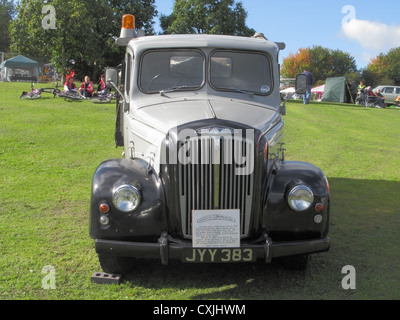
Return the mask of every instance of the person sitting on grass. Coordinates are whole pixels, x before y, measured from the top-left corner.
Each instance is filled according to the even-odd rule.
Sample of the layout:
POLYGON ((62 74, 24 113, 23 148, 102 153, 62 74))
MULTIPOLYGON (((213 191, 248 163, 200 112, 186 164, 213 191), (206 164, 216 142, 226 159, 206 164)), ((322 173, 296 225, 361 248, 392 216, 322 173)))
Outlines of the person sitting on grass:
POLYGON ((107 86, 104 74, 102 74, 100 79, 97 91, 98 96, 99 95, 103 95, 109 93, 110 90, 109 89, 107 86))
POLYGON ((97 91, 98 93, 104 90, 105 88, 106 90, 106 83, 104 74, 102 74, 100 78, 100 79, 97 91))
POLYGON ((377 101, 380 107, 384 108, 385 107, 385 103, 384 102, 385 98, 380 91, 380 89, 377 89, 375 93, 376 98, 377 96, 377 101))
POLYGON ((67 80, 64 85, 64 92, 69 93, 75 93, 75 95, 78 91, 76 86, 74 82, 74 77, 72 76, 70 77, 68 77, 67 80))
POLYGON ((79 89, 80 93, 85 97, 92 97, 93 95, 94 89, 93 84, 90 80, 90 78, 89 76, 85 76, 84 81, 81 85, 79 89))

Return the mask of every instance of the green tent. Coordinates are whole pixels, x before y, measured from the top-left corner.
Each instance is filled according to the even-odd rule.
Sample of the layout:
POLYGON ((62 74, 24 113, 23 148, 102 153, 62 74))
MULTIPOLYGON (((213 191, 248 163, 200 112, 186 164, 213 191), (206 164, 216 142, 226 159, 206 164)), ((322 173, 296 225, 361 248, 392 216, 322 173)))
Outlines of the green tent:
POLYGON ((346 103, 351 102, 351 97, 349 88, 346 79, 343 75, 342 77, 332 77, 326 79, 324 92, 321 98, 321 101, 336 102, 346 103))
POLYGON ((38 81, 39 75, 39 63, 35 61, 20 55, 7 60, 3 61, 0 66, 1 70, 1 77, 2 81, 38 81))

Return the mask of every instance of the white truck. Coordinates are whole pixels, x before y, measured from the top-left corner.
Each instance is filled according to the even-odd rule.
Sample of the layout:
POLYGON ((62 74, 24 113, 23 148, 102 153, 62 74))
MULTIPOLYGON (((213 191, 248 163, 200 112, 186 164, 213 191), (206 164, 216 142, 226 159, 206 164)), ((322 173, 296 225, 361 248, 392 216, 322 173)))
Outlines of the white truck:
MULTIPOLYGON (((183 35, 139 36, 134 27, 134 16, 124 15, 121 35, 116 42, 127 48, 121 71, 109 67, 106 72, 107 83, 118 91, 115 138, 117 146, 123 147, 123 158, 103 161, 97 169, 93 179, 90 220, 90 235, 95 241, 95 249, 104 272, 124 274, 140 266, 140 259, 156 259, 166 266, 171 259, 178 259, 185 263, 216 263, 253 262, 261 259, 268 263, 279 256, 287 267, 306 269, 310 254, 329 250, 329 184, 323 172, 312 164, 284 159, 283 137, 285 105, 280 98, 280 70, 278 55, 284 44, 269 41, 264 38, 215 35, 183 35)), ((297 78, 298 93, 305 88, 303 76, 297 78)))

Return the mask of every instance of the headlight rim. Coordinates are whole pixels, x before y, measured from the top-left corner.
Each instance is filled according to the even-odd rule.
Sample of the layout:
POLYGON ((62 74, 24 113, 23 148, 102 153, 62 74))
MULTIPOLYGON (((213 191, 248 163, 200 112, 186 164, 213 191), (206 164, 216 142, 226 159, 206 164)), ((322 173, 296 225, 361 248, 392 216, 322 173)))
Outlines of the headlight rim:
POLYGON ((311 188, 304 184, 298 184, 292 187, 291 187, 287 194, 287 202, 290 208, 296 212, 303 212, 311 208, 313 203, 315 199, 314 194, 311 188), (294 200, 295 202, 297 200, 291 199, 291 196, 294 196, 296 192, 300 191, 298 190, 304 190, 308 192, 310 196, 310 200, 308 201, 307 199, 308 205, 305 207, 300 207, 293 204, 294 200))
POLYGON ((142 202, 142 195, 139 188, 130 184, 124 184, 114 188, 112 198, 112 202, 115 208, 120 211, 124 213, 131 213, 137 210, 140 206, 142 202), (137 202, 136 206, 128 210, 125 209, 118 205, 117 196, 118 193, 122 191, 123 190, 128 190, 132 192, 137 198, 137 202))

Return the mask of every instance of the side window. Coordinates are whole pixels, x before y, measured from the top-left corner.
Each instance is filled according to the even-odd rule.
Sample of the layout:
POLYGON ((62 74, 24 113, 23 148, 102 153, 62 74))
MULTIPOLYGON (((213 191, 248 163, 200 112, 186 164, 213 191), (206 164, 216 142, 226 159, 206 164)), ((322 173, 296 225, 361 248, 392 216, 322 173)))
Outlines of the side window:
POLYGON ((129 53, 127 53, 126 56, 126 62, 125 81, 125 91, 127 96, 129 97, 130 89, 131 80, 130 82, 131 77, 132 57, 133 56, 129 53))
POLYGON ((396 88, 396 94, 400 94, 400 88, 396 88))
POLYGON ((384 92, 389 94, 393 94, 394 92, 394 87, 385 87, 385 91, 384 92))

